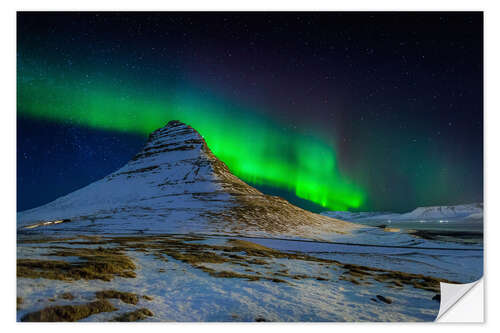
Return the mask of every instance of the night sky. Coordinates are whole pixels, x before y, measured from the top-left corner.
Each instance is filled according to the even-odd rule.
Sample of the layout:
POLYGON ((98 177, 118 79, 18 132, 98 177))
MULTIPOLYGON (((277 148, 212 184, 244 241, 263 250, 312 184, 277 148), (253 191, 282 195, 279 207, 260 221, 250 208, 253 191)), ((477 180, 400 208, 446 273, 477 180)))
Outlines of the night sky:
POLYGON ((17 13, 17 211, 39 206, 99 179, 122 166, 142 148, 150 132, 175 119, 188 123, 201 133, 214 153, 239 177, 267 193, 279 195, 309 210, 374 210, 407 211, 419 206, 469 203, 483 201, 483 13, 153 13, 75 13, 17 13))

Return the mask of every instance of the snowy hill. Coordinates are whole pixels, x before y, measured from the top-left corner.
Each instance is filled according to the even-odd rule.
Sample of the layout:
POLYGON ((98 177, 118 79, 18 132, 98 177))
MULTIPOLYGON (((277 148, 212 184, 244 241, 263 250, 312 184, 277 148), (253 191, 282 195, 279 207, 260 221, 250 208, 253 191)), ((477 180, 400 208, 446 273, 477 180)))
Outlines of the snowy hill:
POLYGON ((473 203, 475 204, 470 204, 451 206, 441 206, 421 207, 417 208, 411 212, 403 214, 401 214, 400 219, 421 219, 425 220, 436 219, 475 219, 483 217, 483 203, 473 203))
POLYGON ((164 127, 153 132, 143 150, 124 166, 106 177, 43 206, 18 213, 18 227, 23 229, 41 227, 53 230, 63 230, 113 232, 225 232, 252 234, 268 233, 301 235, 305 237, 323 233, 343 233, 359 227, 353 224, 312 213, 292 205, 282 198, 265 195, 242 181, 231 173, 225 164, 213 155, 204 140, 196 130, 178 121, 171 121, 164 127))
POLYGON ((322 215, 345 220, 358 222, 375 220, 378 221, 431 221, 450 220, 454 221, 475 220, 481 220, 483 217, 483 203, 473 203, 469 204, 450 206, 439 206, 419 207, 410 212, 401 214, 396 213, 378 212, 323 212, 322 215))

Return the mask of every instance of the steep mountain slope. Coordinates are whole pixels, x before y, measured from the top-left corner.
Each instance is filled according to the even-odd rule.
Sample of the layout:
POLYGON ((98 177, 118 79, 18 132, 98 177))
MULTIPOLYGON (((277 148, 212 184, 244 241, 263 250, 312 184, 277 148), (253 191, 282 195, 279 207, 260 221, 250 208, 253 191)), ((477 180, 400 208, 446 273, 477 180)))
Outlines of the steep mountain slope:
POLYGON ((25 229, 41 226, 48 229, 99 232, 228 232, 246 234, 274 233, 312 237, 327 233, 344 233, 360 227, 354 224, 315 214, 294 206, 282 198, 265 195, 242 181, 231 173, 225 164, 214 156, 199 133, 189 126, 177 121, 171 121, 164 127, 153 132, 143 150, 123 167, 102 179, 43 206, 18 213, 18 226, 25 229))

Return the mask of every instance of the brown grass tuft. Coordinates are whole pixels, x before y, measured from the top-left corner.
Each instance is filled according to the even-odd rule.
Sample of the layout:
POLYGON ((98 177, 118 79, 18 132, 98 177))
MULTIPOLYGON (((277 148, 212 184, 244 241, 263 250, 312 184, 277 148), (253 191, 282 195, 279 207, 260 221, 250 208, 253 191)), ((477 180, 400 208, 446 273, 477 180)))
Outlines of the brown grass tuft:
POLYGON ((112 304, 105 300, 99 300, 91 303, 76 305, 53 306, 42 309, 42 310, 26 314, 20 320, 24 322, 74 322, 88 317, 91 315, 103 312, 109 312, 117 310, 112 304))

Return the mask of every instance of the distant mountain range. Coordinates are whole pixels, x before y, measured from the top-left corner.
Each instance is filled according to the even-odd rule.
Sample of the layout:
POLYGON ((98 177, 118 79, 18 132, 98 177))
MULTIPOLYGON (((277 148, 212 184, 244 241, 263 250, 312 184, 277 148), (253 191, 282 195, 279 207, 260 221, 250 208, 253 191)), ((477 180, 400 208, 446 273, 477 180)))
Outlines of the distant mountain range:
POLYGON ((357 222, 368 221, 399 221, 397 222, 411 221, 479 221, 483 219, 483 203, 473 203, 469 204, 449 206, 437 206, 419 207, 410 212, 404 213, 378 212, 358 212, 330 211, 321 213, 322 215, 344 220, 357 222))

